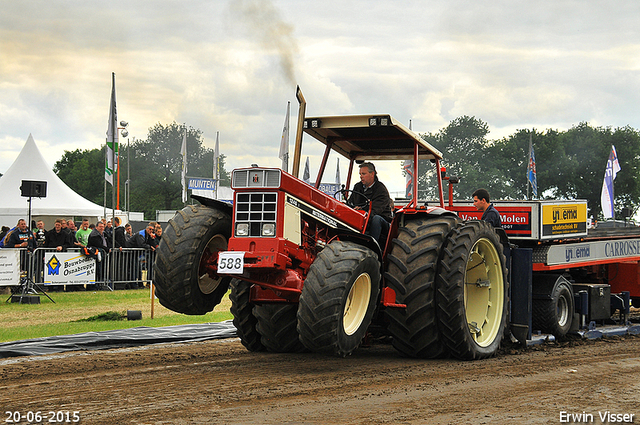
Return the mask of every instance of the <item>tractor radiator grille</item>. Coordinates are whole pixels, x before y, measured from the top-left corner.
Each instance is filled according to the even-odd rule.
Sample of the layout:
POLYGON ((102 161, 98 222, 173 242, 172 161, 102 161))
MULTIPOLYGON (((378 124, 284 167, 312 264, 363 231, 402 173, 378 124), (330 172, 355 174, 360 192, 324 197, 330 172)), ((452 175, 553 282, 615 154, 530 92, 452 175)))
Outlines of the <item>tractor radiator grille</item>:
POLYGON ((258 237, 269 236, 275 236, 264 232, 264 225, 272 226, 275 230, 277 201, 277 193, 259 193, 251 192, 249 193, 236 193, 235 208, 235 213, 236 231, 239 225, 244 224, 248 227, 248 234, 244 235, 236 234, 236 236, 258 237))

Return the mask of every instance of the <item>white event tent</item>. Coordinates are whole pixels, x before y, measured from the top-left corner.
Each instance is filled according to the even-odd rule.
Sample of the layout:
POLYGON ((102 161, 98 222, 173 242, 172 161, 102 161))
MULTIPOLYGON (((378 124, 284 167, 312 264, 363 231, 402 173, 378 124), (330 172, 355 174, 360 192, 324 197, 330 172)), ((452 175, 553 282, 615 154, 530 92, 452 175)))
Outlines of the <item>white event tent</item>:
POLYGON ((98 218, 104 216, 104 208, 82 197, 66 185, 51 169, 37 147, 31 133, 22 150, 14 162, 0 179, 0 225, 14 227, 19 219, 28 219, 28 198, 21 196, 21 186, 22 180, 47 181, 46 198, 32 198, 31 207, 32 220, 42 219, 45 223, 45 229, 51 228, 56 218, 67 218, 80 217, 87 218, 92 222, 96 222, 98 218))

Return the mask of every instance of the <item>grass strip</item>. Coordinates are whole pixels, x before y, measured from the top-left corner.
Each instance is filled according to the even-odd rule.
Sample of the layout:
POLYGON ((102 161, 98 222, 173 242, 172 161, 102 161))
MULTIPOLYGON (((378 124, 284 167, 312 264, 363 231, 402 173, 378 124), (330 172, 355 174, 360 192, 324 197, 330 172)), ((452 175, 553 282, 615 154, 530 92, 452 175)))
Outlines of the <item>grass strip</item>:
MULTIPOLYGON (((168 310, 155 299, 154 306, 154 318, 151 320, 151 302, 149 289, 138 289, 134 290, 61 292, 47 292, 56 303, 51 302, 46 296, 41 294, 41 304, 22 304, 7 302, 0 302, 0 342, 5 342, 51 336, 130 328, 141 326, 158 327, 202 323, 218 322, 231 319, 230 302, 227 294, 213 312, 200 316, 185 315, 168 310), (111 313, 125 312, 125 319, 127 310, 138 310, 142 312, 142 320, 100 320, 94 319, 111 313)), ((9 297, 8 293, 1 296, 9 297)))

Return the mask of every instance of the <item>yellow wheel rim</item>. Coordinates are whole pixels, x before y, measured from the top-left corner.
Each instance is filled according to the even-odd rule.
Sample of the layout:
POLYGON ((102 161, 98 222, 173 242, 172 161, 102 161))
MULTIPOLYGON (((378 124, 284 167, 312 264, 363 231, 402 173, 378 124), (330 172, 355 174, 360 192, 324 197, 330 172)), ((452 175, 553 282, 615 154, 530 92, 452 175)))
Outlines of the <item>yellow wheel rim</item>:
POLYGON ((368 273, 362 273, 355 281, 352 286, 347 297, 343 314, 343 324, 344 330, 347 335, 353 335, 359 328, 363 321, 367 311, 371 294, 371 287, 372 283, 371 278, 368 273))
POLYGON ((502 325, 502 317, 504 305, 504 277, 502 271, 501 257, 494 245, 489 239, 481 238, 474 244, 467 262, 464 291, 464 298, 466 317, 470 332, 477 344, 482 347, 490 346, 498 335, 502 325))

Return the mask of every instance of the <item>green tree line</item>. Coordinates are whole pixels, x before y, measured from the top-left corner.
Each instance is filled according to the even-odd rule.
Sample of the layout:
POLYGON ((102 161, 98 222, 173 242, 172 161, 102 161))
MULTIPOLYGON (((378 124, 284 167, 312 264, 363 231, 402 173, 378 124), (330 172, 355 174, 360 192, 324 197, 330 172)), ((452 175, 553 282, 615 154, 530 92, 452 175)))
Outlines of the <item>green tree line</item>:
MULTIPOLYGON (((422 134, 421 137, 443 153, 441 164, 446 167, 448 175, 457 175, 461 181, 454 186, 454 199, 469 199, 474 190, 480 187, 488 189, 493 199, 521 200, 527 198, 527 169, 530 138, 534 147, 537 171, 538 199, 584 199, 588 200, 589 214, 601 219, 600 197, 606 163, 613 144, 616 148, 622 171, 618 173, 615 182, 615 202, 616 218, 622 218, 623 207, 635 212, 640 205, 639 161, 640 157, 640 132, 630 127, 593 127, 586 123, 581 123, 566 131, 553 130, 521 129, 509 136, 498 140, 488 140, 489 125, 476 117, 462 116, 451 121, 448 126, 435 133, 422 134)), ((181 149, 184 127, 174 122, 167 125, 158 124, 150 128, 146 139, 133 139, 129 144, 120 140, 120 208, 124 209, 124 199, 127 163, 130 169, 130 206, 132 211, 143 211, 147 219, 155 218, 155 210, 181 209, 181 149)), ((102 206, 104 197, 104 168, 105 154, 104 149, 66 151, 53 169, 63 181, 82 196, 102 206)), ((187 127, 188 176, 211 177, 213 173, 213 149, 204 147, 202 131, 187 127)), ((437 199, 436 169, 426 161, 420 161, 418 168, 418 190, 420 199, 437 199)), ((220 185, 229 186, 230 174, 225 168, 225 155, 220 155, 220 185)), ((107 184, 107 205, 111 206, 111 186, 107 184)))
MULTIPOLYGON (((581 123, 566 131, 548 129, 542 132, 535 129, 520 129, 510 136, 497 140, 487 140, 488 125, 475 117, 463 116, 452 120, 448 126, 436 133, 421 134, 421 137, 443 153, 441 165, 447 167, 447 174, 460 176, 460 182, 454 186, 454 199, 469 199, 476 188, 484 187, 490 192, 492 199, 518 200, 527 199, 527 179, 526 174, 529 157, 529 140, 534 148, 537 173, 538 199, 584 199, 588 201, 589 214, 598 219, 602 217, 600 198, 605 169, 612 145, 616 148, 621 170, 617 175, 614 185, 616 219, 622 219, 622 209, 628 208, 635 213, 640 205, 639 159, 640 155, 640 132, 628 126, 619 128, 603 127, 593 127, 586 123, 581 123)), ((425 160, 418 163, 419 182, 418 186, 419 196, 429 199, 437 198, 436 169, 425 160)))
MULTIPOLYGON (((144 213, 146 219, 155 219, 155 210, 180 210, 184 205, 181 199, 182 186, 181 181, 182 158, 180 153, 185 127, 174 122, 167 125, 158 124, 150 128, 146 139, 133 139, 128 142, 120 139, 120 210, 125 208, 125 184, 129 168, 130 210, 144 213)), ((105 198, 104 172, 106 152, 104 147, 101 149, 66 151, 60 160, 55 163, 54 171, 68 186, 87 199, 102 206, 105 198)), ((213 178, 213 149, 204 147, 202 132, 189 126, 187 130, 187 150, 188 176, 213 178)), ((228 186, 230 182, 230 174, 225 169, 225 156, 221 154, 219 158, 220 168, 220 185, 228 186)), ((112 206, 112 186, 107 182, 106 189, 107 208, 112 206)))

